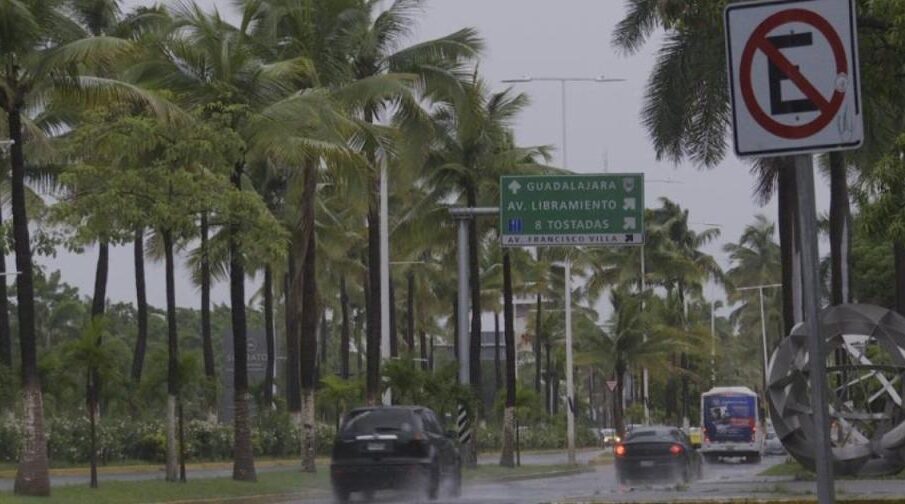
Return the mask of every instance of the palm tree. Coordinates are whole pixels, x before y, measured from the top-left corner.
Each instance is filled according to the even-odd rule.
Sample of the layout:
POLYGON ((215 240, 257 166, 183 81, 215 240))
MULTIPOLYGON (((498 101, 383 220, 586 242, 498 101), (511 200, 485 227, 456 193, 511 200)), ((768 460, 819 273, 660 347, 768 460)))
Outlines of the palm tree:
MULTIPOLYGON (((529 104, 527 95, 508 90, 497 93, 488 93, 484 82, 474 81, 465 88, 465 92, 443 104, 434 115, 437 133, 437 144, 428 161, 428 175, 430 183, 438 195, 459 197, 466 207, 476 207, 483 201, 492 201, 498 190, 499 174, 516 173, 542 169, 538 161, 547 157, 546 148, 521 148, 514 145, 510 128, 517 115, 529 104)), ((469 226, 469 265, 472 308, 470 357, 471 385, 478 388, 481 382, 480 371, 481 312, 480 249, 487 227, 481 229, 478 223, 472 222, 469 226)))
POLYGON ((280 165, 300 167, 292 173, 288 183, 291 189, 287 202, 287 226, 291 234, 292 270, 290 274, 288 305, 291 329, 297 331, 302 350, 300 361, 302 446, 303 469, 310 472, 315 471, 315 394, 317 383, 317 329, 319 321, 321 301, 317 286, 317 239, 316 232, 318 197, 318 183, 324 175, 324 168, 332 168, 339 172, 353 176, 365 163, 347 147, 347 140, 356 130, 353 123, 341 114, 333 97, 323 89, 312 89, 273 104, 263 110, 258 120, 250 126, 253 155, 262 157, 280 165))
MULTIPOLYGON (((467 73, 468 66, 482 48, 482 44, 472 29, 465 29, 441 38, 398 49, 414 28, 416 16, 425 0, 395 0, 389 8, 379 12, 381 1, 367 0, 362 7, 342 13, 343 24, 337 31, 336 45, 347 51, 351 61, 351 79, 365 81, 381 75, 406 74, 417 75, 424 96, 430 99, 458 92, 467 73)), ((380 300, 381 284, 379 272, 379 236, 378 193, 380 185, 378 162, 378 144, 369 141, 364 147, 371 166, 371 177, 369 185, 368 238, 368 278, 369 300, 380 300)), ((376 403, 379 386, 380 309, 376 303, 371 303, 368 310, 367 338, 368 362, 367 396, 369 403, 376 403)), ((410 119, 417 116, 418 104, 397 93, 362 103, 360 108, 361 118, 367 123, 374 123, 392 101, 401 105, 398 116, 410 119)), ((417 151, 423 149, 424 127, 406 129, 417 151)))
MULTIPOLYGON (((101 377, 108 380, 114 376, 116 369, 114 364, 115 356, 107 349, 101 346, 101 340, 106 330, 104 317, 93 315, 83 329, 81 338, 68 343, 64 351, 68 365, 85 373, 88 389, 101 377)), ((90 464, 90 488, 98 488, 97 469, 97 435, 96 431, 97 409, 97 394, 96 389, 94 393, 89 392, 89 399, 87 405, 90 428, 89 436, 90 446, 89 460, 90 464)))
MULTIPOLYGON (((747 226, 737 243, 728 243, 722 248, 729 255, 732 266, 726 273, 726 282, 729 302, 733 304, 741 302, 741 306, 734 309, 730 316, 730 320, 739 332, 739 336, 746 341, 738 347, 751 348, 758 354, 762 353, 761 345, 747 345, 751 342, 759 343, 761 338, 760 331, 761 320, 760 303, 757 291, 739 291, 735 288, 779 283, 782 275, 780 266, 781 256, 780 246, 774 241, 775 225, 764 216, 759 215, 753 224, 747 226)), ((766 290, 764 299, 766 318, 766 326, 771 333, 782 334, 783 324, 780 294, 774 290, 766 290)), ((762 373, 761 366, 754 366, 760 379, 762 373)), ((756 384, 763 383, 757 379, 756 384)))
POLYGON ((506 467, 515 467, 515 462, 513 455, 514 448, 516 392, 515 362, 517 350, 515 346, 514 327, 514 316, 512 278, 510 251, 507 249, 503 254, 503 275, 504 323, 506 358, 506 399, 503 422, 503 447, 501 456, 500 465, 506 467))
POLYGON ((677 346, 668 330, 657 330, 642 309, 642 297, 622 288, 616 288, 611 293, 611 302, 614 308, 614 313, 610 320, 607 331, 591 331, 586 337, 583 350, 578 354, 576 362, 582 365, 594 365, 603 368, 604 373, 613 376, 616 382, 613 417, 616 429, 620 436, 624 435, 625 427, 622 400, 624 388, 624 378, 630 369, 643 366, 650 367, 662 366, 664 357, 677 346))
POLYGON ((729 255, 734 267, 726 272, 726 279, 730 287, 740 287, 771 283, 778 283, 779 275, 777 268, 781 261, 781 252, 774 239, 775 231, 775 225, 763 215, 757 215, 754 223, 747 226, 743 232, 738 242, 726 244, 723 248, 729 255))
POLYGON ((148 308, 144 265, 145 257, 144 247, 145 233, 144 227, 136 228, 133 243, 133 259, 135 272, 137 333, 131 369, 131 380, 138 384, 141 380, 147 346, 148 330, 148 308))
MULTIPOLYGON (((673 259, 673 263, 683 266, 663 272, 667 293, 677 293, 677 310, 683 311, 679 321, 681 326, 689 327, 688 307, 692 296, 700 296, 705 278, 717 282, 721 282, 723 273, 713 257, 704 253, 699 249, 721 235, 719 229, 712 228, 699 233, 690 229, 688 210, 684 210, 668 199, 661 198, 661 207, 653 211, 653 226, 667 239, 668 249, 673 259)), ((681 386, 681 400, 683 425, 689 417, 689 376, 692 369, 689 355, 683 352, 680 357, 682 373, 681 386)))
POLYGON ((3 9, 1 23, 7 27, 0 36, 0 57, 3 61, 0 70, 0 108, 6 113, 9 135, 14 142, 10 149, 13 228, 18 276, 17 291, 25 416, 28 420, 25 427, 25 441, 15 485, 16 493, 27 495, 47 495, 50 489, 47 468, 46 442, 43 427, 43 409, 41 387, 37 372, 37 358, 35 344, 35 319, 32 252, 29 233, 24 180, 26 175, 24 123, 28 105, 39 96, 49 98, 55 93, 92 103, 113 99, 128 99, 156 104, 161 112, 160 102, 135 87, 111 79, 77 74, 78 68, 95 67, 100 63, 122 55, 133 47, 128 41, 108 36, 93 37, 80 26, 69 21, 66 6, 56 2, 15 3, 15 8, 3 9))
MULTIPOLYGON (((310 64, 301 58, 267 63, 256 54, 256 45, 250 32, 250 25, 256 13, 255 5, 249 5, 243 10, 241 26, 234 27, 220 17, 219 13, 207 14, 195 4, 186 4, 173 10, 172 35, 147 68, 147 80, 165 85, 187 102, 208 106, 210 114, 228 117, 225 127, 249 137, 252 133, 246 129, 253 114, 289 95, 310 73, 310 64)), ((234 221, 228 224, 230 266, 229 270, 235 354, 236 451, 233 479, 255 480, 248 411, 244 285, 245 256, 248 252, 238 247, 240 226, 234 221)), ((236 190, 242 191, 246 168, 246 156, 240 152, 231 162, 231 179, 236 190)))

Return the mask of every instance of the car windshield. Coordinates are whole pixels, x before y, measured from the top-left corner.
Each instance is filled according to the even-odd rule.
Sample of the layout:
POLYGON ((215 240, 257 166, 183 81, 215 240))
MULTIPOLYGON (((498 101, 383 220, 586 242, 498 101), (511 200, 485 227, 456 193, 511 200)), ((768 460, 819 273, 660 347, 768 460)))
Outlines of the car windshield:
POLYGON ((674 436, 669 431, 659 430, 652 430, 649 429, 645 430, 639 430, 633 431, 627 436, 627 441, 675 441, 674 436))
POLYGON ((407 410, 397 410, 393 409, 381 410, 366 410, 355 412, 346 420, 341 430, 341 434, 355 434, 389 432, 412 432, 416 425, 414 416, 412 412, 407 410))

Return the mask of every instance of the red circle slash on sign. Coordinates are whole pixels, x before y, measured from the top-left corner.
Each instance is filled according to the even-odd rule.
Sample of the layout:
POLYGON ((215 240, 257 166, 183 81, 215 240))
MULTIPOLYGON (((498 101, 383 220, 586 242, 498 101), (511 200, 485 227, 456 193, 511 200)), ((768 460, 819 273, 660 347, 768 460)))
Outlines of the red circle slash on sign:
POLYGON ((823 95, 767 38, 770 32, 784 24, 796 22, 808 24, 817 29, 828 41, 832 49, 836 65, 836 76, 848 76, 848 65, 842 41, 828 21, 813 11, 802 9, 789 9, 775 14, 763 21, 752 34, 742 54, 739 79, 743 97, 749 111, 755 120, 767 131, 777 136, 788 139, 801 139, 809 137, 823 130, 833 119, 840 109, 846 92, 837 89, 828 101, 823 95), (754 57, 758 50, 762 51, 773 64, 780 69, 819 110, 817 118, 807 124, 799 125, 789 125, 778 122, 765 112, 756 99, 752 84, 752 69, 754 57))

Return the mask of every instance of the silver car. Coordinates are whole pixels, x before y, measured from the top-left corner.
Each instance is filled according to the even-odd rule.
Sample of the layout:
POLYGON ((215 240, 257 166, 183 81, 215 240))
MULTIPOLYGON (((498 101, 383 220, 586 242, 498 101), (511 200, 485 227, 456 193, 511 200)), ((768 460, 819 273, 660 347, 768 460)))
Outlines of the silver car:
POLYGON ((765 450, 765 454, 770 455, 784 455, 787 453, 782 443, 772 426, 768 426, 766 433, 765 450))

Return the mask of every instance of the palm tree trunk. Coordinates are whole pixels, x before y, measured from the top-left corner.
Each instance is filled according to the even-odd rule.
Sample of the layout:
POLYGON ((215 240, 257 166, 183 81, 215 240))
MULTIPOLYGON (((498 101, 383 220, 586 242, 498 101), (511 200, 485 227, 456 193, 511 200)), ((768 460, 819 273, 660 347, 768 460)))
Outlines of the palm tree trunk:
POLYGON ((784 334, 788 334, 797 322, 803 321, 802 303, 802 287, 800 259, 800 248, 797 243, 795 222, 797 213, 797 192, 794 172, 789 165, 787 158, 776 161, 782 163, 779 170, 778 197, 778 205, 781 253, 782 257, 783 297, 783 304, 784 334))
POLYGON ((267 361, 265 371, 263 398, 265 407, 270 409, 273 404, 273 384, 275 369, 275 337, 274 314, 273 287, 273 274, 271 266, 269 264, 265 266, 263 283, 264 297, 264 307, 265 329, 267 352, 267 361))
MULTIPOLYGON (((851 216, 846 164, 843 155, 838 152, 829 153, 831 195, 830 210, 831 283, 831 305, 838 305, 851 303, 851 248, 852 244, 851 225, 851 216)), ((834 362, 837 367, 846 364, 847 358, 847 352, 841 348, 837 348, 834 353, 834 362)), ((836 375, 836 386, 841 387, 848 382, 848 373, 844 371, 836 375)))
POLYGON ((294 236, 288 252, 288 258, 287 273, 284 279, 284 305, 286 348, 287 355, 286 364, 286 393, 287 409, 290 415, 297 420, 301 411, 300 378, 300 351, 299 328, 300 298, 296 291, 297 273, 296 268, 298 264, 294 255, 298 251, 296 243, 298 239, 294 236))
POLYGON ((315 206, 317 175, 315 164, 308 163, 305 168, 298 241, 302 242, 305 247, 304 254, 300 257, 301 263, 295 283, 295 290, 300 301, 300 340, 301 344, 300 361, 302 406, 301 425, 301 463, 303 472, 315 472, 316 439, 315 394, 317 383, 317 358, 318 348, 317 333, 320 310, 316 282, 316 255, 315 206))
POLYGON ((177 404, 180 391, 178 357, 178 340, 177 329, 174 273, 175 269, 172 234, 170 230, 164 230, 162 234, 165 256, 166 298, 166 315, 168 330, 168 366, 167 429, 166 464, 166 480, 172 482, 178 481, 178 464, 176 430, 177 404))
POLYGON ((407 293, 406 308, 407 312, 406 329, 406 339, 407 351, 413 355, 415 350, 414 339, 414 317, 414 291, 415 287, 414 282, 414 272, 410 270, 407 274, 407 293))
POLYGON ((833 305, 851 303, 851 244, 852 240, 850 200, 848 187, 847 172, 843 155, 837 152, 829 154, 830 165, 831 200, 830 205, 830 238, 832 267, 831 280, 832 284, 831 295, 831 301, 833 305))
MULTIPOLYGON (((366 397, 368 405, 377 405, 380 395, 380 348, 381 330, 380 293, 380 257, 379 244, 380 240, 379 229, 379 216, 376 198, 372 195, 371 202, 367 218, 368 224, 368 278, 367 287, 368 291, 367 316, 367 361, 366 397)), ((375 187, 374 192, 379 189, 375 187)))
POLYGON ((131 371, 132 381, 136 384, 140 382, 146 353, 148 332, 148 310, 144 263, 144 229, 136 229, 133 246, 134 254, 136 297, 137 323, 138 329, 131 371))
POLYGON ((422 370, 426 370, 430 369, 427 344, 427 338, 426 331, 422 328, 419 332, 419 345, 421 362, 421 366, 422 370))
POLYGON ((302 322, 302 346, 303 350, 301 364, 302 408, 301 450, 302 458, 302 471, 311 473, 315 472, 316 443, 315 394, 317 385, 316 374, 316 366, 318 318, 318 297, 316 280, 315 257, 315 236, 313 232, 309 241, 309 248, 304 269, 304 304, 302 322))
MULTIPOLYGON (((481 357, 482 344, 481 303, 480 260, 479 256, 478 227, 477 221, 473 219, 468 223, 469 241, 469 269, 472 311, 471 318, 471 335, 469 343, 469 359, 470 381, 475 397, 482 398, 482 380, 481 357)), ((477 207, 477 192, 474 184, 466 183, 466 195, 468 207, 477 207)))
POLYGON ((900 315, 905 315, 905 243, 901 242, 894 242, 894 270, 895 278, 894 282, 895 288, 895 309, 900 315))
POLYGON ((46 437, 44 430, 44 416, 41 386, 37 367, 33 270, 25 195, 25 167, 21 118, 21 103, 13 103, 7 114, 10 138, 13 142, 10 153, 12 173, 11 180, 13 227, 13 234, 16 257, 17 277, 17 291, 21 368, 23 384, 23 440, 14 488, 15 494, 33 496, 49 496, 50 490, 46 437))
POLYGON ((689 405, 690 401, 689 394, 689 381, 690 365, 688 355, 684 352, 680 355, 682 371, 681 385, 682 395, 682 422, 681 426, 684 428, 687 420, 689 419, 689 405))
MULTIPOLYGON (((251 423, 249 407, 250 397, 248 387, 247 364, 247 332, 246 321, 244 260, 239 249, 238 238, 239 229, 237 224, 231 224, 229 249, 230 263, 230 293, 234 359, 234 400, 235 406, 234 429, 234 452, 233 479, 239 481, 256 481, 256 475, 252 442, 251 423)), ((232 174, 232 181, 237 191, 241 191, 242 164, 237 163, 232 174)))
POLYGON ((94 385, 91 371, 88 372, 88 394, 89 398, 87 402, 87 406, 89 418, 89 429, 90 453, 89 457, 90 463, 90 478, 89 487, 94 489, 98 488, 97 469, 97 450, 96 419, 97 406, 96 397, 96 386, 94 385))
POLYGON ((428 358, 428 368, 432 371, 436 368, 434 367, 435 345, 435 338, 432 333, 430 336, 430 344, 428 358))
MULTIPOLYGON (((96 421, 98 414, 100 381, 97 368, 92 367, 88 372, 87 395, 86 402, 89 410, 90 430, 90 452, 89 456, 90 468, 90 488, 98 488, 97 471, 97 454, 96 421)), ((109 265, 109 244, 105 241, 100 241, 98 247, 98 256, 91 314, 93 321, 103 317, 105 311, 106 293, 109 265)), ((98 336, 97 345, 101 344, 100 336, 98 336)))
MULTIPOLYGON (((12 367, 12 340, 10 324, 6 278, 6 247, 9 240, 6 240, 7 243, 0 244, 0 279, 5 280, 0 283, 0 366, 12 367)), ((0 205, 0 227, 3 227, 2 205, 0 205)))
POLYGON ((515 466, 514 453, 516 389, 515 363, 516 353, 514 331, 514 314, 510 255, 507 249, 503 255, 503 276, 504 322, 506 361, 506 399, 503 423, 503 446, 500 465, 511 468, 515 466))
POLYGON ((553 377, 551 369, 551 346, 549 341, 544 341, 544 349, 546 356, 546 362, 544 374, 545 382, 545 395, 546 411, 548 415, 553 413, 552 398, 552 379, 553 377))
POLYGON ((613 401, 613 411, 614 427, 618 435, 623 440, 625 436, 625 429, 624 414, 622 400, 624 393, 624 378, 626 367, 624 363, 617 363, 615 370, 616 375, 615 378, 616 384, 613 401))
POLYGON ((389 313, 390 321, 389 325, 390 327, 390 357, 395 358, 399 356, 398 347, 398 338, 396 312, 395 291, 395 283, 391 278, 389 281, 389 306, 390 310, 389 313))
POLYGON ((356 322, 355 329, 355 334, 357 350, 356 355, 357 376, 361 376, 364 369, 364 356, 363 351, 365 347, 364 344, 363 337, 365 330, 365 325, 362 314, 361 309, 356 309, 355 318, 356 322))
POLYGON ((341 275, 339 284, 340 290, 341 324, 340 353, 340 376, 344 379, 348 379, 350 374, 350 331, 349 308, 349 298, 346 285, 345 276, 341 275))
POLYGON ((211 278, 208 237, 209 229, 208 216, 206 212, 202 212, 201 217, 200 233, 201 237, 201 259, 200 263, 201 275, 201 324, 204 370, 205 368, 205 376, 211 379, 215 378, 215 362, 212 342, 210 304, 211 278))
POLYGON ((501 359, 500 336, 499 313, 498 311, 494 313, 494 367, 495 387, 497 391, 503 387, 502 379, 501 359))
POLYGON ((535 369, 535 392, 540 396, 541 388, 541 370, 542 352, 541 341, 542 299, 541 294, 539 292, 536 298, 536 316, 534 345, 535 369))
POLYGON ((320 341, 318 347, 318 354, 317 381, 319 382, 322 375, 326 367, 328 346, 329 328, 326 317, 326 310, 322 309, 320 312, 320 323, 318 333, 320 337, 320 341))

